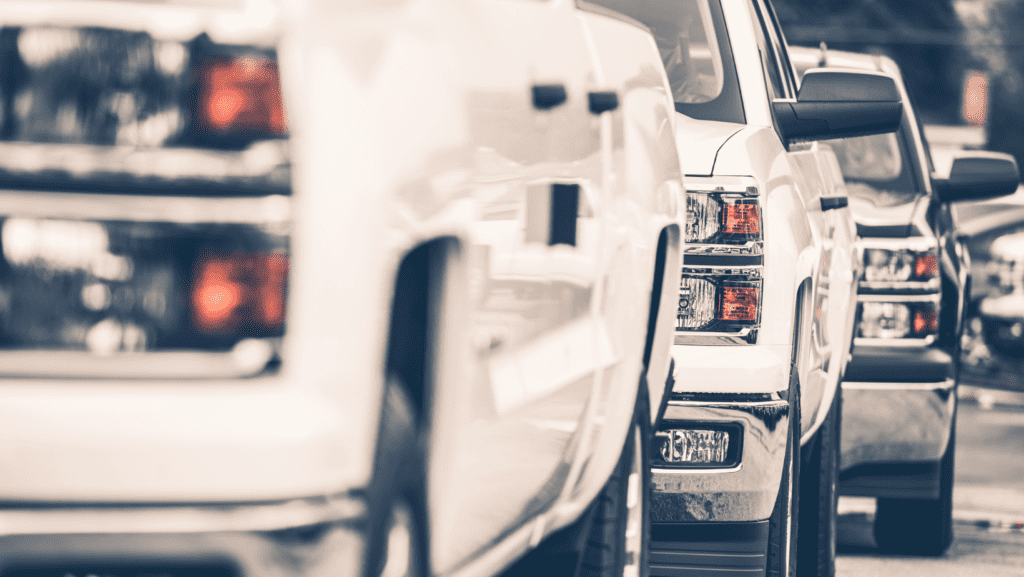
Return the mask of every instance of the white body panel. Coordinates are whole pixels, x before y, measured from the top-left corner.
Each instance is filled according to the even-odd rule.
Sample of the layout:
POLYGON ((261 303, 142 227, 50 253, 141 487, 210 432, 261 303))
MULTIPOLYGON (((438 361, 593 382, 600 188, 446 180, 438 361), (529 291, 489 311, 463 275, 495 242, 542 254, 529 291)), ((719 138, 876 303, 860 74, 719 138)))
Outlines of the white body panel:
MULTIPOLYGON (((179 503, 283 500, 364 490, 371 479, 383 390, 389 325, 399 265, 415 248, 439 239, 450 243, 429 407, 428 493, 433 571, 439 574, 484 575, 502 570, 548 534, 574 521, 604 486, 620 455, 640 386, 648 387, 653 419, 662 403, 671 358, 669 350, 681 256, 680 180, 674 114, 657 48, 648 32, 632 24, 580 10, 566 0, 538 3, 515 0, 422 0, 366 8, 324 0, 290 4, 256 34, 235 33, 231 40, 276 45, 291 135, 294 195, 283 201, 292 233, 287 328, 278 374, 248 380, 0 380, 0 497, 5 501, 179 503), (538 226, 528 207, 532 193, 550 191, 552 183, 579 185, 580 203, 574 247, 528 238, 538 226), (567 102, 545 112, 531 106, 531 86, 562 83, 567 102), (614 90, 620 99, 617 110, 596 115, 587 110, 587 93, 614 90), (659 311, 644 375, 652 286, 663 286, 659 311), (662 277, 655 276, 660 236, 667 236, 662 277)), ((0 8, 0 21, 45 22, 49 15, 0 8)), ((148 10, 126 3, 140 18, 119 24, 145 30, 157 28, 148 10)), ((187 11, 184 20, 202 29, 205 10, 187 11)))

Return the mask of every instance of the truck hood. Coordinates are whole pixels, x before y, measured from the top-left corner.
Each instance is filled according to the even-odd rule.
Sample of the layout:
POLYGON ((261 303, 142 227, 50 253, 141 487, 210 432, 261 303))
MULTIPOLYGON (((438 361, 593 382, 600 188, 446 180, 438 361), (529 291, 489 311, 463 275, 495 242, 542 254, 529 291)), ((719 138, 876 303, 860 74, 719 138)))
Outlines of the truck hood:
POLYGON ((908 202, 880 206, 867 197, 854 195, 849 195, 849 205, 856 223, 858 235, 863 238, 878 237, 904 238, 912 236, 927 236, 931 234, 926 218, 928 203, 928 196, 923 194, 908 202))
POLYGON ((718 152, 728 139, 745 127, 739 124, 718 121, 696 120, 682 114, 677 114, 676 133, 677 146, 680 157, 680 163, 685 174, 697 176, 708 176, 712 175, 715 162, 718 152))

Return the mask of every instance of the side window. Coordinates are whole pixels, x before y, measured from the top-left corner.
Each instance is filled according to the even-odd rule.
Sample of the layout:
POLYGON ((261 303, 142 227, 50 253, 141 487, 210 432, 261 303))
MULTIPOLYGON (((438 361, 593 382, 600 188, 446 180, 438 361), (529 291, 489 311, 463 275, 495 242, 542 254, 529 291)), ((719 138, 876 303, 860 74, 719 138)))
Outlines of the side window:
POLYGON ((755 24, 754 28, 756 39, 761 56, 771 98, 789 98, 780 70, 780 66, 773 47, 769 42, 769 38, 766 27, 759 8, 753 0, 746 3, 751 12, 752 20, 755 24))
POLYGON ((795 98, 797 91, 794 69, 788 57, 788 48, 781 28, 775 15, 773 7, 769 0, 764 0, 762 13, 764 14, 763 22, 772 24, 767 29, 778 57, 782 79, 788 85, 789 93, 795 98))

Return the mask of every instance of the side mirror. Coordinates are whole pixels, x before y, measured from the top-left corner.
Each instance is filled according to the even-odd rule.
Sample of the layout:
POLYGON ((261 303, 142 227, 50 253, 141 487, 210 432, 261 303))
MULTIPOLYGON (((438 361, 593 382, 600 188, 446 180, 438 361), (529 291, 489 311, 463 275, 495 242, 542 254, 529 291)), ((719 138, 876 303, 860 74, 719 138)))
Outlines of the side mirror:
POLYGON ((954 159, 950 171, 949 178, 933 178, 933 184, 939 200, 943 202, 950 202, 970 200, 980 200, 1013 194, 1017 189, 1021 178, 1015 158, 1009 154, 987 151, 960 152, 954 159))
POLYGON ((820 68, 808 70, 804 75, 796 100, 778 99, 772 102, 776 120, 784 138, 788 140, 818 140, 894 132, 899 128, 903 113, 901 95, 893 78, 885 74, 875 72, 820 68))

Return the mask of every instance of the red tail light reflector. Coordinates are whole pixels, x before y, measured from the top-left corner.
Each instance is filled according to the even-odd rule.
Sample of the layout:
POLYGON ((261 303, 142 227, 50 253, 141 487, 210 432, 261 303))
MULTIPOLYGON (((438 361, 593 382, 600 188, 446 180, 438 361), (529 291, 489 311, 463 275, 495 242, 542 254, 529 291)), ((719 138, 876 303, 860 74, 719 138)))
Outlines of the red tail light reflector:
POLYGON ((914 332, 918 334, 934 334, 938 332, 938 311, 933 309, 919 309, 914 313, 913 326, 914 332))
POLYGON ((756 321, 758 316, 759 288, 750 286, 723 286, 720 293, 717 318, 721 320, 738 321, 756 321))
POLYGON ((287 123, 281 93, 277 63, 270 58, 238 57, 210 59, 202 70, 202 82, 200 90, 200 114, 207 127, 217 132, 237 131, 263 132, 283 137, 287 132, 287 123))
POLYGON ((257 335, 266 335, 279 332, 283 325, 285 313, 285 295, 288 266, 288 256, 278 253, 239 253, 225 256, 206 256, 200 259, 196 267, 195 281, 191 295, 193 319, 197 329, 206 334, 241 333, 257 335))
POLYGON ((749 234, 756 235, 761 233, 759 227, 760 221, 759 208, 756 203, 736 203, 732 204, 723 204, 722 209, 722 232, 732 234, 749 234))
POLYGON ((916 277, 921 277, 925 278, 937 276, 938 272, 938 258, 936 254, 918 254, 915 259, 914 268, 914 273, 916 277))

